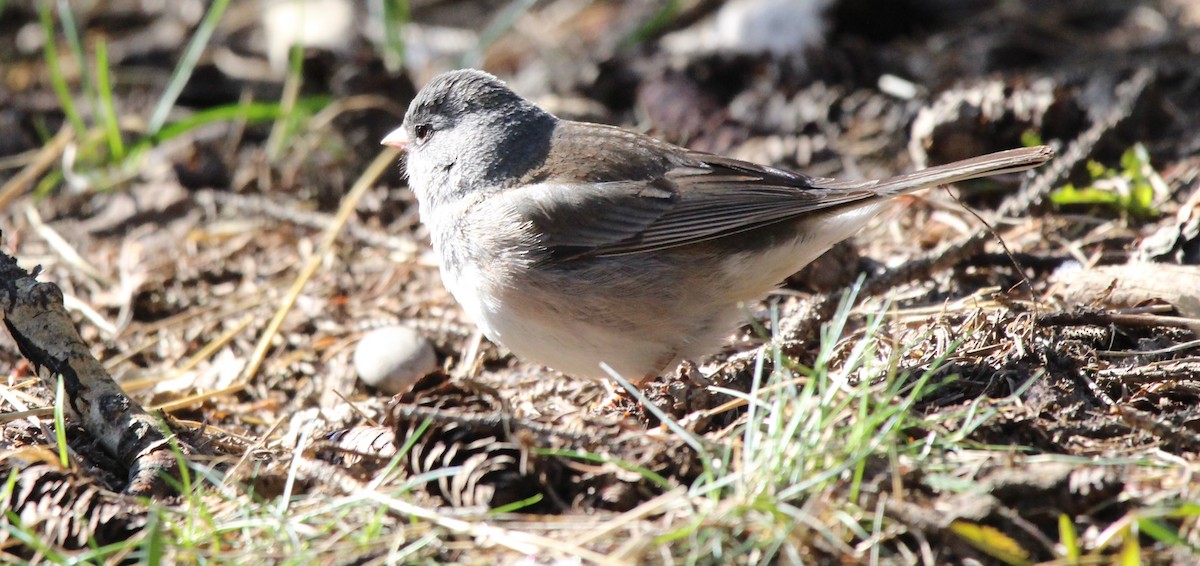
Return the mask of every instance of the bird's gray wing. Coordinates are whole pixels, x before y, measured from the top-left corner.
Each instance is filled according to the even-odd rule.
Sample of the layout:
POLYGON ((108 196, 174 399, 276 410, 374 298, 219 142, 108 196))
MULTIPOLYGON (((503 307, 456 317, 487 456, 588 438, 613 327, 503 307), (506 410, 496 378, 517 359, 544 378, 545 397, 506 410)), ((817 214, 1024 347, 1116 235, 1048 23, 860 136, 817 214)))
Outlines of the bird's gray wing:
POLYGON ((681 164, 668 168, 653 179, 632 181, 572 182, 568 183, 546 182, 522 189, 520 197, 511 200, 521 218, 531 222, 550 263, 580 258, 644 253, 712 240, 791 220, 805 214, 872 199, 874 182, 835 183, 827 179, 812 178, 786 171, 707 154, 686 153, 681 164))

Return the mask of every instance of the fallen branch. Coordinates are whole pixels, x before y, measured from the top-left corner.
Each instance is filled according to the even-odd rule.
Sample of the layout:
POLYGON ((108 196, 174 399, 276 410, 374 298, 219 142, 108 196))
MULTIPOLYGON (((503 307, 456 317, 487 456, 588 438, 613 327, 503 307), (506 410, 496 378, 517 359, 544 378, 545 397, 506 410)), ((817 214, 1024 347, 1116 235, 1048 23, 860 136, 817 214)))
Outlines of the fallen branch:
MULTIPOLYGON (((40 269, 30 273, 18 266, 15 258, 0 251, 0 315, 22 354, 33 365, 44 385, 51 390, 56 390, 58 376, 62 377, 66 396, 65 405, 79 417, 85 430, 96 438, 105 451, 128 470, 126 493, 141 496, 165 496, 174 492, 164 477, 178 477, 180 461, 159 426, 159 421, 124 393, 99 362, 92 355, 75 328, 63 305, 63 295, 58 286, 52 283, 35 281, 40 269)), ((178 448, 185 456, 193 452, 185 443, 177 442, 178 448)))
POLYGON ((1200 297, 1196 294, 1200 286, 1200 266, 1147 263, 1135 263, 1126 265, 1106 266, 1070 273, 1064 276, 1058 292, 1067 303, 1090 304, 1098 300, 1109 307, 1131 307, 1155 299, 1160 299, 1173 306, 1183 317, 1200 318, 1200 297))

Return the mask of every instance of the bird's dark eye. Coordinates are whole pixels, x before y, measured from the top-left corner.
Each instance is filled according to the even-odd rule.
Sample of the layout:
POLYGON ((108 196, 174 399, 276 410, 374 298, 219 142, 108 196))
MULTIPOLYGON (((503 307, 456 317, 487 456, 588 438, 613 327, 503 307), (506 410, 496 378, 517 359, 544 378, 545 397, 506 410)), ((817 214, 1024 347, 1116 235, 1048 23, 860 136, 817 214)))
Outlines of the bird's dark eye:
POLYGON ((432 127, 427 124, 417 124, 414 128, 414 133, 417 141, 425 141, 429 137, 432 132, 432 127))

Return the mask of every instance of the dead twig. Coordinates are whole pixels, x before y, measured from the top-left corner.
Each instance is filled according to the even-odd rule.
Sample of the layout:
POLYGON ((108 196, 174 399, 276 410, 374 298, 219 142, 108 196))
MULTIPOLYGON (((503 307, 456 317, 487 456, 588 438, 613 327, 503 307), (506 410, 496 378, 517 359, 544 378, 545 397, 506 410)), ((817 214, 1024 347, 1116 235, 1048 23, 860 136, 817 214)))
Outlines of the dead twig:
POLYGON ((1066 326, 1107 326, 1111 325, 1129 327, 1146 328, 1163 327, 1193 329, 1200 328, 1200 319, 1142 314, 1120 313, 1088 308, 1072 311, 1060 311, 1042 314, 1036 321, 1038 325, 1043 327, 1066 326))
POLYGON ((1173 360, 1132 367, 1122 367, 1102 369, 1097 374, 1097 379, 1106 383, 1148 383, 1178 380, 1193 380, 1200 379, 1200 360, 1192 358, 1187 360, 1173 360))
POLYGON ((0 186, 0 209, 5 209, 14 199, 25 191, 33 182, 53 165, 59 158, 67 146, 74 138, 74 130, 68 125, 62 128, 50 141, 39 150, 30 164, 19 173, 0 186))

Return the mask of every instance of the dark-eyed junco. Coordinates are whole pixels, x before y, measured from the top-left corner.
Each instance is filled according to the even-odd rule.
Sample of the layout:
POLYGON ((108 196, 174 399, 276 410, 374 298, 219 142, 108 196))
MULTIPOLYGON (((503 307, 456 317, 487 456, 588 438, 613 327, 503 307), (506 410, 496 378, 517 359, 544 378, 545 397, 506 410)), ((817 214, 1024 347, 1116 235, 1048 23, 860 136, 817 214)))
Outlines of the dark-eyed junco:
POLYGON ((1049 160, 1054 152, 1046 146, 1004 151, 881 180, 849 181, 809 177, 789 171, 689 150, 616 127, 561 120, 514 93, 494 76, 477 70, 458 70, 435 77, 412 101, 402 124, 381 143, 407 149, 407 174, 440 261, 444 283, 488 338, 511 349, 518 356, 575 377, 606 378, 602 362, 635 383, 714 350, 733 329, 740 316, 739 302, 759 299, 834 244, 854 234, 893 197, 922 188, 1035 167, 1049 160))

